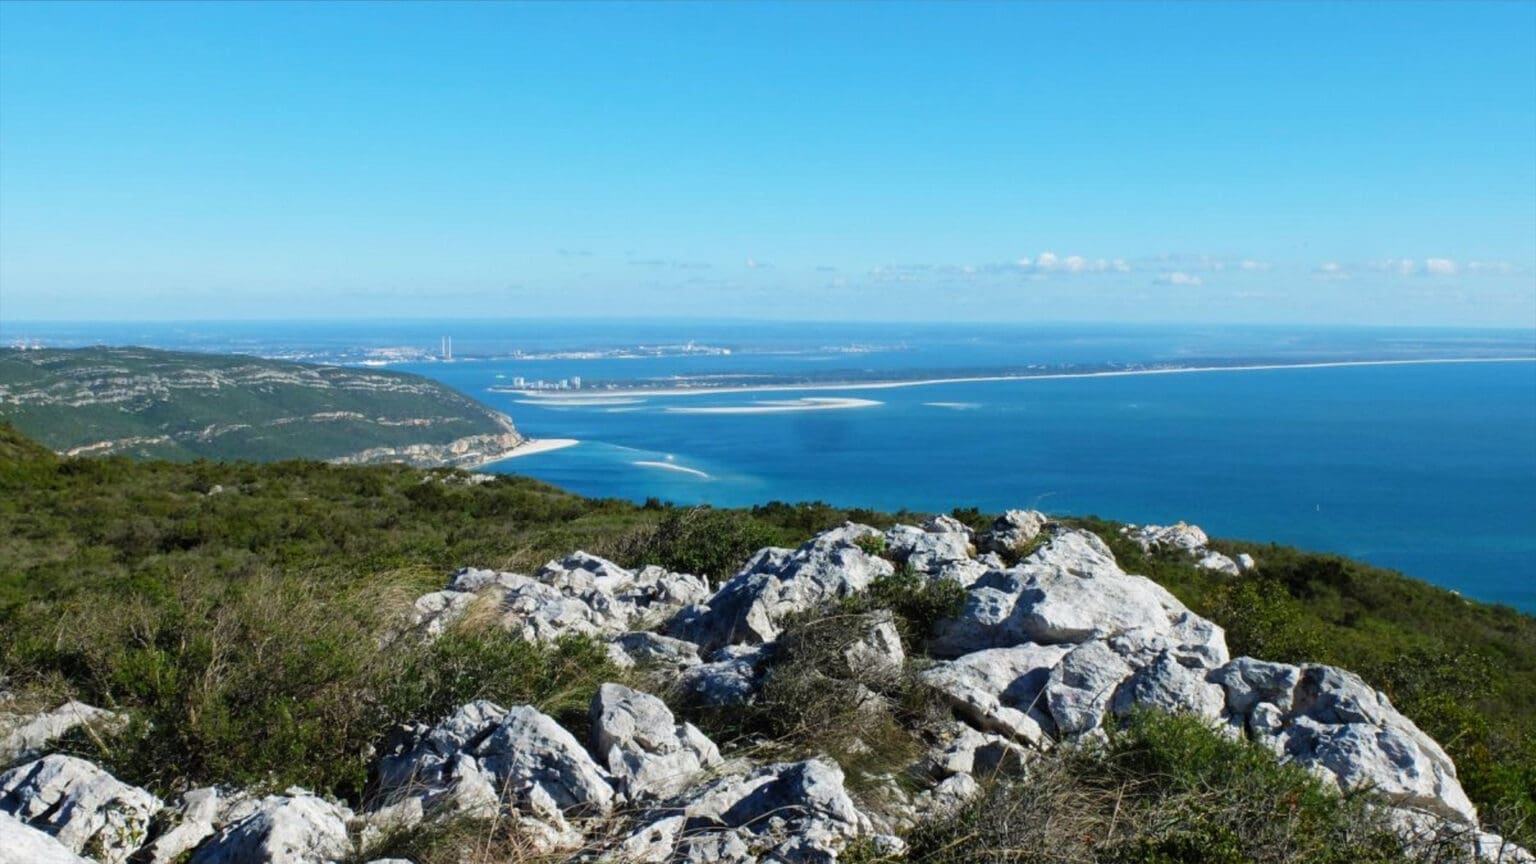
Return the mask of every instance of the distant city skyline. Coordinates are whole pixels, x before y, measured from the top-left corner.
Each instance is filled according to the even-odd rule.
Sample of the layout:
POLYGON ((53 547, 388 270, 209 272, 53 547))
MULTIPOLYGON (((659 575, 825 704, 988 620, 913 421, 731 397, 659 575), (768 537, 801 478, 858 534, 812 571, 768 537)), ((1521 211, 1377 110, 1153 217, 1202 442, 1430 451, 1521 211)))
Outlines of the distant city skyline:
POLYGON ((1536 3, 1376 4, 483 4, 479 3, 129 4, 0 2, 0 330, 6 321, 339 318, 665 317, 925 321, 1057 321, 1536 326, 1536 3))

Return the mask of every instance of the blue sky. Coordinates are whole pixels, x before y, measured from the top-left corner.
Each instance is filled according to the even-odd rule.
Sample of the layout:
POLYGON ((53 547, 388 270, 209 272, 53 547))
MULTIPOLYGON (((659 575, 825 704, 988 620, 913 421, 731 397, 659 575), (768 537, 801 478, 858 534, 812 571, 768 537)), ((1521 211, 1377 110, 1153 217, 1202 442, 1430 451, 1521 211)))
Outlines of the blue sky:
POLYGON ((926 4, 89 4, 0 2, 0 320, 385 316, 668 316, 928 320, 1295 322, 1536 326, 1536 3, 926 4))

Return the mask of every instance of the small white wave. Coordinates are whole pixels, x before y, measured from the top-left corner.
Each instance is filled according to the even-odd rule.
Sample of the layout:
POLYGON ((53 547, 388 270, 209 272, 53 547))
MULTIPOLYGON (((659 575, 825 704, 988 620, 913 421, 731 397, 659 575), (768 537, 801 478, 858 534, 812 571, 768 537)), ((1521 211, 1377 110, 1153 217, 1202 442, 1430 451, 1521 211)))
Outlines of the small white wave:
POLYGON ((981 407, 981 403, 969 402, 927 402, 921 403, 925 406, 953 410, 973 410, 981 407))
POLYGON ((636 466, 662 469, 691 475, 704 479, 711 479, 711 475, 698 469, 688 467, 665 461, 637 460, 630 463, 636 466))

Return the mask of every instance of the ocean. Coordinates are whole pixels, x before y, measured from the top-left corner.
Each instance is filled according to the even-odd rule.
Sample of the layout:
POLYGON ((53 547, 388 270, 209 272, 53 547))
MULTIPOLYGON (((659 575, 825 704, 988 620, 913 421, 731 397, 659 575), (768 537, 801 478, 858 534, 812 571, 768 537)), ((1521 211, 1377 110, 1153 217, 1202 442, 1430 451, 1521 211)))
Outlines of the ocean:
POLYGON ((503 410, 531 437, 579 439, 574 447, 498 462, 484 470, 530 475, 582 494, 733 506, 780 500, 921 511, 1023 507, 1143 523, 1193 522, 1211 533, 1341 553, 1486 600, 1536 612, 1536 362, 1490 362, 1495 358, 1536 356, 1533 331, 1035 326, 809 325, 730 322, 481 322, 345 322, 142 325, 6 325, 5 338, 39 338, 47 344, 127 343, 378 364, 433 377, 503 410), (1234 365, 1446 360, 1489 361, 1248 369, 1160 374, 1081 374, 1234 365), (890 388, 828 387, 828 383, 933 379, 935 383, 890 388), (1044 372, 1077 376, 973 382, 947 379, 1044 372), (527 391, 529 382, 571 386, 580 377, 581 389, 527 391), (441 358, 447 336, 454 337, 454 361, 441 358), (739 389, 777 383, 771 392, 739 389), (698 392, 662 395, 682 385, 698 392), (526 392, 507 392, 520 377, 526 392))

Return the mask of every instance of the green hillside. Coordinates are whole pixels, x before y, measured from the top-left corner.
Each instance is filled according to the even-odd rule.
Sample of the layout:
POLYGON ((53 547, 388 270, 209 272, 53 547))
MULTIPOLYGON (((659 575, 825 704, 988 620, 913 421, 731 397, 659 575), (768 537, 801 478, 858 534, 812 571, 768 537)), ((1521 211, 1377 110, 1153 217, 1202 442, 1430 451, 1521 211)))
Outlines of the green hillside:
POLYGON ((402 461, 420 465, 465 464, 507 451, 520 441, 509 419, 484 405, 428 379, 402 373, 293 363, 240 356, 172 352, 132 347, 103 347, 72 350, 0 350, 0 417, 57 452, 73 455, 121 455, 182 461, 205 459, 268 461, 293 458, 367 462, 402 461))
MULTIPOLYGON (((596 684, 617 677, 599 646, 577 641, 538 649, 495 628, 422 647, 381 642, 418 595, 441 587, 446 573, 462 565, 528 571, 551 558, 581 548, 631 566, 650 563, 721 578, 761 546, 793 544, 848 519, 884 527, 915 516, 777 502, 743 510, 688 509, 583 498, 526 478, 507 476, 472 484, 461 470, 291 462, 230 464, 59 458, 0 424, 0 682, 19 704, 52 704, 66 695, 133 712, 143 725, 108 749, 82 739, 79 752, 106 763, 117 776, 164 791, 204 783, 303 785, 356 800, 379 732, 397 722, 431 721, 469 698, 534 702, 555 715, 581 716, 596 684)), ((1237 580, 1197 568, 1186 557, 1143 553, 1120 534, 1118 524, 1089 518, 1063 520, 1101 534, 1129 571, 1147 574, 1226 629, 1232 652, 1276 660, 1325 662, 1356 670, 1449 750, 1485 823, 1529 844, 1536 828, 1536 619, 1508 608, 1480 604, 1387 570, 1283 547, 1217 542, 1219 549, 1258 555, 1260 571, 1237 580)), ((880 601, 914 622, 937 614, 924 597, 896 592, 880 601)), ((804 725, 756 715, 732 718, 737 725, 804 725)), ((816 748, 826 742, 792 737, 786 746, 816 748)), ((957 519, 981 524, 982 513, 956 510, 957 519)))

